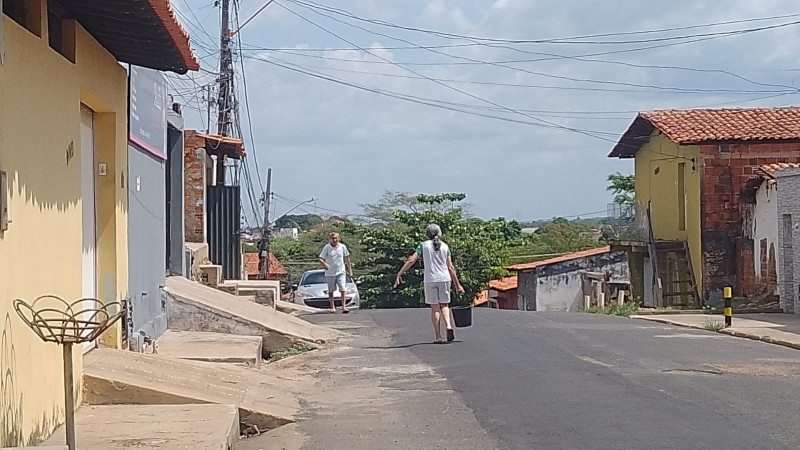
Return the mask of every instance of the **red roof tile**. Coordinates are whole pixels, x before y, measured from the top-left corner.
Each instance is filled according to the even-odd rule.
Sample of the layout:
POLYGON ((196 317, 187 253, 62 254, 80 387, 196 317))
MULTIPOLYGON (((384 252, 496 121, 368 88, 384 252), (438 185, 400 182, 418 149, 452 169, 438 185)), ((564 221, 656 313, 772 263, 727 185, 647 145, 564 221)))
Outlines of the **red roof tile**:
POLYGON ((518 276, 512 276, 497 280, 493 280, 489 282, 489 289, 500 291, 506 291, 510 290, 517 289, 518 285, 518 276))
POLYGON ((603 247, 587 250, 577 252, 543 260, 534 262, 514 265, 507 267, 508 270, 519 271, 529 270, 548 265, 572 260, 585 257, 594 256, 609 252, 611 251, 610 246, 603 247))
MULTIPOLYGON (((259 274, 259 253, 244 253, 245 263, 245 268, 248 275, 255 275, 259 274)), ((269 269, 268 278, 276 278, 287 274, 286 270, 273 254, 269 253, 269 269)))
POLYGON ((199 60, 195 57, 189 42, 190 35, 182 26, 175 15, 172 6, 168 0, 147 0, 158 17, 162 22, 180 54, 187 69, 194 71, 199 70, 200 66, 199 60))
POLYGON ((759 175, 766 179, 775 179, 775 172, 781 170, 791 168, 800 168, 800 164, 794 163, 778 163, 776 164, 769 164, 763 165, 756 169, 755 168, 755 173, 759 175))
POLYGON ((640 112, 634 121, 620 139, 609 156, 614 157, 631 157, 647 140, 654 129, 658 129, 671 140, 680 144, 691 144, 726 141, 767 141, 800 140, 800 107, 786 107, 784 108, 734 108, 712 109, 677 109, 640 112))
POLYGON ((483 290, 476 295, 473 300, 473 306, 480 306, 484 305, 489 302, 488 301, 489 295, 488 297, 488 292, 487 290, 483 290))

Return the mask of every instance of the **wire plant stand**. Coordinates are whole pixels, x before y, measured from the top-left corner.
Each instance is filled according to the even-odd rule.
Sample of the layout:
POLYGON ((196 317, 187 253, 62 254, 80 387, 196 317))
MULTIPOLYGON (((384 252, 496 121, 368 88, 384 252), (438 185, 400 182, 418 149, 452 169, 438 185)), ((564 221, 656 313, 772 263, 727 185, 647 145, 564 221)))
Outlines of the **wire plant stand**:
POLYGON ((75 403, 74 395, 72 345, 94 341, 124 315, 125 310, 121 302, 112 302, 104 303, 94 298, 82 298, 71 303, 55 295, 45 295, 37 298, 30 304, 21 299, 14 299, 13 306, 22 321, 43 341, 57 344, 63 346, 64 374, 66 444, 70 450, 75 450, 75 423, 74 419, 75 403))

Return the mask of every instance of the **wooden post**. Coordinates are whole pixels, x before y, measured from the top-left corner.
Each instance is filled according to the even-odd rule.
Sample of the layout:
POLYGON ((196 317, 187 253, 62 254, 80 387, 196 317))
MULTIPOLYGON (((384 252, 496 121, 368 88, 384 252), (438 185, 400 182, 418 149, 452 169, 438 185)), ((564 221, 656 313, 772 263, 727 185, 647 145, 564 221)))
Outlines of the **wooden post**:
POLYGON ((600 308, 603 309, 605 306, 605 295, 604 293, 600 293, 599 295, 598 293, 598 303, 600 308))
POLYGON ((624 304, 625 297, 626 291, 622 290, 618 291, 618 305, 621 306, 624 304))
POLYGON ((591 296, 589 295, 584 295, 584 311, 588 310, 590 308, 591 304, 591 296))

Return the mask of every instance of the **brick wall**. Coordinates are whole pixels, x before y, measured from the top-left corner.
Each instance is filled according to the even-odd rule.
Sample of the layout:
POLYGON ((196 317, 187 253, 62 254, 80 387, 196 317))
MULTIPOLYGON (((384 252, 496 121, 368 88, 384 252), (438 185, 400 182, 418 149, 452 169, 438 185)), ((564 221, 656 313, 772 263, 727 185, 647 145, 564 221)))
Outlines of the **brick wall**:
POLYGON ((753 262, 756 250, 751 239, 744 238, 743 221, 746 215, 745 204, 754 202, 746 186, 754 177, 754 169, 762 165, 783 162, 800 162, 800 143, 753 143, 755 144, 701 145, 700 152, 703 164, 703 177, 701 185, 701 233, 703 253, 703 266, 704 292, 706 298, 720 298, 724 286, 732 286, 736 296, 755 296, 765 291, 761 278, 756 276, 753 262))
POLYGON ((205 150, 205 139, 198 137, 195 130, 187 130, 184 134, 184 155, 185 185, 184 194, 185 238, 186 242, 206 243, 205 231, 205 205, 207 165, 207 156, 205 150))

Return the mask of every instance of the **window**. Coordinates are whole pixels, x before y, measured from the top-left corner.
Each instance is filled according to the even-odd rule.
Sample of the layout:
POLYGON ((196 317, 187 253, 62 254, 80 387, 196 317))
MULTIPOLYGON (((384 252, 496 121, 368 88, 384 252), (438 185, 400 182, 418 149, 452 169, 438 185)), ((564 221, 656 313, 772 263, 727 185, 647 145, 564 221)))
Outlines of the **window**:
POLYGON ((2 0, 2 12, 20 25, 36 35, 41 37, 41 30, 40 21, 41 15, 37 13, 37 6, 41 0, 2 0))
POLYGON ((26 26, 26 0, 3 0, 2 5, 2 12, 16 22, 22 26, 26 26))
POLYGON ((62 6, 55 0, 48 0, 47 18, 48 22, 48 39, 50 47, 74 63, 74 49, 75 45, 74 38, 74 33, 72 33, 70 25, 67 21, 72 18, 67 9, 62 6))
POLYGON ((678 223, 680 231, 686 231, 686 197, 685 174, 685 163, 678 163, 677 183, 678 205, 678 223))

